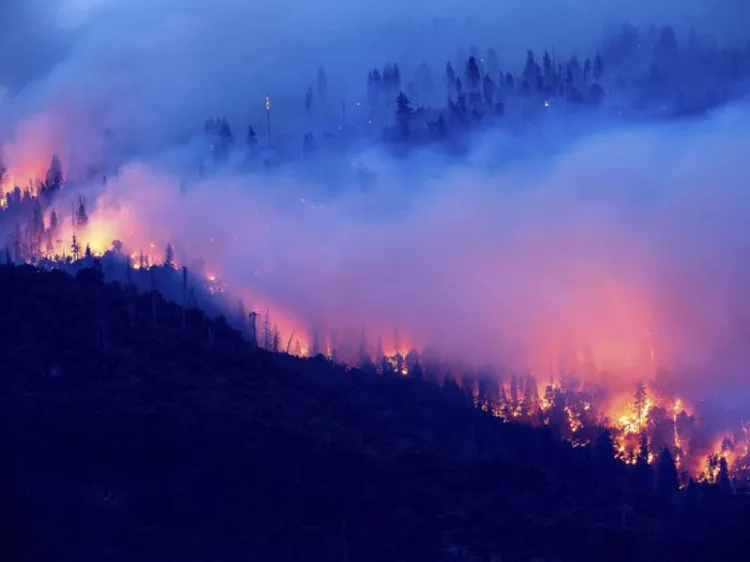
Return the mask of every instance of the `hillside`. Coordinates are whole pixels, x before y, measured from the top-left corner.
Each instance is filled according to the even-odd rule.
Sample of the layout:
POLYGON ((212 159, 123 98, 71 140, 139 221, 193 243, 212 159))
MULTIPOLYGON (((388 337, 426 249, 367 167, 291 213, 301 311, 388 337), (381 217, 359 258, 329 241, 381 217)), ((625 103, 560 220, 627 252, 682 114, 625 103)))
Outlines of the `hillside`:
POLYGON ((197 310, 185 311, 156 295, 104 283, 97 269, 82 269, 75 278, 58 271, 42 272, 31 267, 1 266, 0 270, 1 318, 0 363, 3 559, 72 561, 337 560, 347 561, 492 560, 613 560, 696 559, 696 553, 709 551, 724 560, 740 560, 750 544, 743 527, 750 510, 747 497, 717 486, 693 485, 682 491, 670 490, 667 477, 614 462, 610 445, 601 438, 594 447, 577 447, 555 439, 549 430, 506 423, 473 407, 458 386, 439 387, 414 377, 379 376, 334 365, 323 358, 302 359, 253 348, 221 320, 213 321, 197 310))

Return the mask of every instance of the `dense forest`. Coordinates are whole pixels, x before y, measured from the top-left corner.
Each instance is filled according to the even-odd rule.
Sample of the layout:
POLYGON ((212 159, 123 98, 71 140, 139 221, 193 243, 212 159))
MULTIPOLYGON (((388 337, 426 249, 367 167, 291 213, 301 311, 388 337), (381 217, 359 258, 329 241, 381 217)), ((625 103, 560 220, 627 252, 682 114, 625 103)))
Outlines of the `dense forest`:
POLYGON ((456 386, 432 384, 418 376, 379 375, 337 365, 321 356, 306 359, 268 352, 249 343, 222 319, 212 320, 196 309, 185 310, 160 296, 105 282, 97 263, 73 275, 26 266, 0 266, 0 289, 9 297, 2 309, 2 483, 2 546, 5 560, 207 560, 291 560, 310 556, 322 560, 616 560, 701 559, 707 552, 726 560, 741 560, 748 547, 744 524, 750 513, 750 502, 724 475, 714 484, 691 482, 680 489, 674 462, 667 451, 652 466, 641 460, 631 466, 615 460, 609 432, 602 430, 594 444, 577 448, 547 429, 504 421, 475 406, 456 386))
MULTIPOLYGON (((685 468, 687 444, 701 441, 695 417, 679 403, 657 403, 641 382, 632 389, 632 415, 623 421, 606 420, 591 389, 576 379, 591 365, 566 366, 571 376, 546 382, 528 373, 446 366, 431 350, 398 350, 391 357, 364 335, 349 346, 313 335, 309 350, 292 337, 282 342, 273 311, 253 312, 224 292, 220 279, 205 276, 199 256, 176 256, 173 246, 140 248, 124 237, 99 248, 87 236, 93 207, 78 190, 94 183, 104 188, 118 167, 94 166, 82 177, 68 177, 59 157, 45 154, 50 166, 23 185, 16 185, 12 161, 1 162, 0 289, 7 299, 2 307, 0 437, 0 544, 5 560, 343 560, 416 560, 539 561, 704 559, 707 553, 726 560, 742 560, 749 546, 743 527, 750 508, 744 477, 750 463, 746 442, 725 441, 696 467, 685 468)), ((459 156, 475 134, 498 131, 524 136, 547 117, 625 122, 695 117, 747 94, 750 75, 750 47, 725 46, 694 31, 682 42, 670 27, 638 30, 626 24, 585 59, 528 51, 524 60, 503 67, 495 50, 469 47, 437 70, 423 63, 406 74, 396 62, 364 72, 361 102, 332 91, 322 66, 299 100, 301 139, 276 131, 270 95, 253 126, 211 117, 202 128, 193 173, 205 176, 224 166, 273 173, 294 162, 314 175, 317 159, 327 162, 346 147, 372 142, 400 157, 425 148, 459 156)), ((103 136, 114 146, 117 134, 106 129, 103 136)))

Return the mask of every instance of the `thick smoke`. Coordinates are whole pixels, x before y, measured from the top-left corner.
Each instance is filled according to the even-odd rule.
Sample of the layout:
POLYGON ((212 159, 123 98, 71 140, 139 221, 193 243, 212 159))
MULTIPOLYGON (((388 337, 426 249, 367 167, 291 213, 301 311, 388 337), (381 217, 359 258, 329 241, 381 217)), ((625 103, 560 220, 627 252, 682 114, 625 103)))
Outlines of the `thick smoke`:
POLYGON ((377 180, 366 192, 355 190, 325 201, 291 183, 265 186, 259 177, 230 175, 191 184, 183 194, 178 178, 139 165, 124 169, 113 192, 161 237, 204 257, 234 287, 250 287, 310 325, 320 324, 331 330, 359 331, 362 326, 390 335, 394 328, 421 345, 433 345, 450 357, 499 362, 512 358, 544 365, 566 346, 591 346, 604 366, 619 369, 648 364, 652 345, 658 360, 699 374, 711 371, 710 381, 741 382, 747 367, 747 321, 750 303, 745 295, 750 269, 745 266, 747 193, 742 169, 750 143, 742 134, 750 118, 746 106, 723 111, 705 121, 591 135, 552 156, 546 166, 531 175, 522 161, 501 172, 486 172, 481 160, 496 140, 488 137, 480 144, 484 149, 471 165, 446 166, 425 157, 421 165, 433 168, 431 180, 403 182, 402 166, 415 166, 414 161, 396 163, 371 157, 377 180))
MULTIPOLYGON (((355 186, 333 196, 318 182, 277 171, 271 178, 230 169, 199 179, 187 143, 208 115, 225 115, 234 123, 263 123, 263 96, 273 92, 275 129, 296 135, 304 92, 320 63, 326 64, 337 99, 360 96, 367 67, 388 60, 445 61, 463 41, 496 45, 511 65, 526 45, 568 52, 589 48, 606 21, 669 22, 685 28, 694 23, 728 41, 742 37, 728 23, 742 21, 744 2, 680 2, 679 22, 670 18, 672 5, 584 2, 507 3, 489 17, 483 3, 413 5, 391 2, 353 4, 335 0, 314 4, 223 2, 121 1, 69 4, 46 4, 50 40, 66 45, 53 57, 35 59, 34 73, 14 70, 11 93, 0 108, 6 164, 22 176, 44 168, 52 151, 59 154, 73 177, 93 167, 118 169, 105 190, 93 186, 88 192, 93 220, 133 245, 171 241, 180 255, 199 257, 249 303, 287 315, 292 329, 359 336, 360 330, 392 340, 395 329, 406 343, 437 348, 447 359, 545 366, 565 347, 591 347, 602 366, 620 370, 661 362, 673 365, 682 378, 724 387, 740 385, 748 368, 748 287, 745 162, 750 143, 746 136, 750 110, 739 105, 698 122, 593 132, 568 143, 562 140, 568 128, 551 123, 554 150, 541 155, 535 137, 523 140, 534 164, 522 157, 498 169, 509 141, 493 134, 479 138, 465 163, 448 163, 429 153, 398 161, 379 151, 351 154, 353 163, 370 166, 374 178, 365 190, 355 186), (575 21, 590 34, 561 34, 560 17, 549 18, 550 10, 575 21), (432 17, 453 17, 453 24, 437 25, 432 17)), ((38 11, 17 11, 18 34, 38 11)))

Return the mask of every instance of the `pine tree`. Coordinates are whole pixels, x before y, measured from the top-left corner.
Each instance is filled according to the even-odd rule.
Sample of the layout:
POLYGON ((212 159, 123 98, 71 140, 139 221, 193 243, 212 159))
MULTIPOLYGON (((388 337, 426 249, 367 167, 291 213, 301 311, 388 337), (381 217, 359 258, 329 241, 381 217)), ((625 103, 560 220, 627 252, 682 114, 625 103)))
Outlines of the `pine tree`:
POLYGON ((400 93, 396 100, 396 120, 400 126, 401 138, 405 140, 409 138, 410 134, 410 123, 413 112, 410 101, 403 91, 400 93))
POLYGON ((57 217, 57 213, 53 208, 49 218, 49 229, 53 236, 56 236, 60 228, 60 221, 57 217))
POLYGON ((670 497, 679 489, 679 481, 678 472, 673 458, 668 448, 665 447, 659 456, 657 468, 657 493, 663 497, 670 497))
POLYGON ((456 77, 455 72, 452 65, 449 60, 446 64, 446 71, 445 69, 446 76, 446 80, 448 93, 448 97, 451 98, 455 92, 456 77))
POLYGON ((717 479, 717 483, 720 490, 724 493, 731 493, 732 487, 731 481, 729 473, 728 464, 726 458, 722 456, 719 462, 719 471, 717 479))
POLYGON ((391 76, 393 87, 395 91, 400 91, 402 88, 402 80, 401 76, 400 69, 397 63, 394 63, 391 68, 391 76))
POLYGON ((79 204, 75 214, 74 221, 75 226, 80 227, 85 227, 88 223, 88 217, 85 206, 83 197, 79 197, 79 204))
POLYGON ((46 173, 45 184, 45 188, 54 190, 58 189, 64 184, 64 176, 61 162, 58 156, 56 154, 52 156, 50 165, 46 173))
POLYGON ((257 135, 252 126, 248 126, 247 137, 246 139, 247 145, 250 149, 257 147, 258 142, 257 135))
POLYGON ((543 56, 543 64, 542 68, 545 81, 549 84, 552 80, 553 74, 553 67, 550 55, 546 50, 543 56))
POLYGON ((86 258, 84 259, 90 260, 93 256, 92 251, 89 244, 87 243, 86 245, 84 257, 86 258))
POLYGON ((640 463, 648 464, 650 454, 649 449, 648 436, 644 430, 640 435, 639 448, 637 458, 637 462, 640 463))
POLYGON ((532 50, 527 50, 527 54, 526 61, 523 72, 523 76, 524 82, 530 85, 536 83, 536 70, 537 66, 534 55, 532 50))
POLYGON ((172 246, 169 242, 166 247, 165 253, 164 266, 169 269, 174 269, 174 251, 172 246))
POLYGON ((466 64, 465 73, 466 82, 468 86, 470 93, 474 94, 478 93, 481 77, 480 70, 477 62, 474 57, 469 57, 469 58, 466 64))
POLYGON ((594 444, 594 457, 596 464, 600 467, 607 467, 613 464, 615 456, 615 451, 613 441, 609 430, 605 429, 601 431, 594 444))

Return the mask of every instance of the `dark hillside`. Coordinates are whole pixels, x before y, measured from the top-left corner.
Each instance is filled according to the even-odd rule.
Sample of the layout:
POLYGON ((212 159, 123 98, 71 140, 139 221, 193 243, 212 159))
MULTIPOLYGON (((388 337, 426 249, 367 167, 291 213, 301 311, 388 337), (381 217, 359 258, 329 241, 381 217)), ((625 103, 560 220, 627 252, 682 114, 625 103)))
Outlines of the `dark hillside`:
POLYGON ((571 447, 543 429, 505 423, 473 407, 462 392, 412 378, 379 376, 336 366, 321 357, 307 360, 262 351, 245 343, 238 332, 196 310, 184 311, 158 297, 103 282, 97 269, 81 270, 76 279, 60 272, 41 272, 29 266, 0 266, 0 326, 1 514, 3 559, 66 561, 243 561, 254 560, 413 561, 430 560, 562 560, 690 560, 706 548, 724 560, 740 560, 749 543, 743 528, 750 511, 745 497, 710 485, 681 492, 664 490, 658 477, 625 468, 597 447, 571 447))

